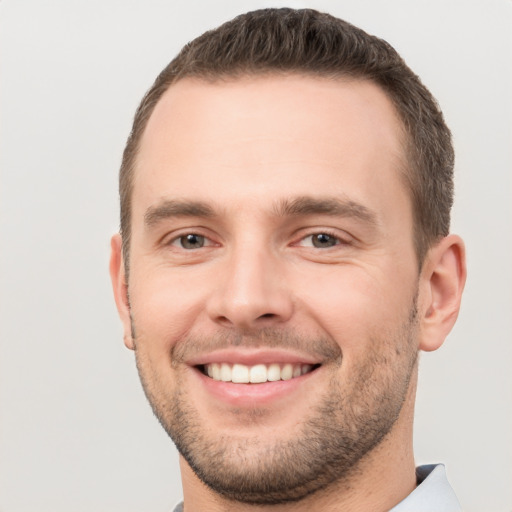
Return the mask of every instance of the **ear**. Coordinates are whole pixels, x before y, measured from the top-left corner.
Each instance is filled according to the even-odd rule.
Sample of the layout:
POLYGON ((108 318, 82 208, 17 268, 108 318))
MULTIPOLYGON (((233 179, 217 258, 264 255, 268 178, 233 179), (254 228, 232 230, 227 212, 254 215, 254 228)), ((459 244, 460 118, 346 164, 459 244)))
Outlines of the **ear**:
POLYGON ((124 342, 127 348, 134 350, 134 344, 132 334, 129 299, 128 298, 128 288, 122 251, 122 240, 120 234, 115 234, 111 240, 111 253, 109 269, 112 283, 115 300, 120 318, 123 324, 124 338, 124 342))
POLYGON ((465 248, 462 239, 456 235, 449 235, 429 250, 424 262, 420 279, 420 298, 419 302, 420 338, 419 349, 426 351, 431 351, 439 348, 452 328, 457 318, 460 307, 461 298, 466 278, 465 248))

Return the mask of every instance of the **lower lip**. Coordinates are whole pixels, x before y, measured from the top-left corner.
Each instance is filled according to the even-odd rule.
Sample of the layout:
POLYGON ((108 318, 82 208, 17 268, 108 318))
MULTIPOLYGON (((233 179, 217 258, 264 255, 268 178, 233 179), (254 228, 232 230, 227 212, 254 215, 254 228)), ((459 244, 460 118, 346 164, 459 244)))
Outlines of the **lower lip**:
POLYGON ((217 381, 207 376, 195 367, 193 372, 198 375, 202 384, 210 395, 232 406, 243 407, 259 406, 271 403, 285 397, 288 397, 313 377, 320 370, 318 368, 304 375, 284 381, 269 382, 254 384, 241 384, 221 381, 217 381))

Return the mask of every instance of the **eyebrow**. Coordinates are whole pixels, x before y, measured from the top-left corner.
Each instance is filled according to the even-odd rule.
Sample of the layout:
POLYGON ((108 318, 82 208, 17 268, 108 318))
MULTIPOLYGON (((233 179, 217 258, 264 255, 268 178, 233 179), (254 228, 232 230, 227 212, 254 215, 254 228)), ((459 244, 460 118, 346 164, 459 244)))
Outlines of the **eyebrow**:
POLYGON ((211 218, 216 216, 216 214, 212 207, 206 203, 198 201, 166 200, 156 205, 149 207, 146 211, 144 217, 144 223, 147 227, 151 227, 164 220, 175 217, 200 217, 211 218))
POLYGON ((279 216, 296 216, 321 214, 331 216, 349 217, 357 219, 371 225, 378 225, 376 213, 365 206, 359 203, 350 200, 331 197, 323 198, 316 198, 307 196, 303 196, 290 200, 284 200, 280 202, 275 209, 275 213, 279 216))
MULTIPOLYGON (((279 217, 295 217, 311 215, 322 215, 348 217, 358 219, 370 225, 377 225, 377 215, 367 207, 351 200, 330 197, 322 198, 316 198, 308 196, 301 196, 296 198, 282 200, 273 207, 273 214, 279 217)), ((219 216, 210 204, 200 201, 176 200, 166 200, 156 205, 150 206, 146 211, 144 217, 144 224, 149 228, 164 220, 176 217, 191 217, 214 218, 219 216)))

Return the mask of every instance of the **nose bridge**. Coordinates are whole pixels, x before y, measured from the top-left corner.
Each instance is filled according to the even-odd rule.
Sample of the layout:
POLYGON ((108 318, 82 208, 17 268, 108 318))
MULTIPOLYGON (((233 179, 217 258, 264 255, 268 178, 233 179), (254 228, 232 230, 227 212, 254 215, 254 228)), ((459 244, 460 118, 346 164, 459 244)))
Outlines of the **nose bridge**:
POLYGON ((282 270, 278 256, 271 250, 268 243, 257 243, 253 240, 245 239, 233 246, 225 263, 225 267, 220 285, 214 293, 210 306, 210 316, 214 321, 245 329, 265 326, 286 321, 292 314, 292 300, 282 275, 282 270))

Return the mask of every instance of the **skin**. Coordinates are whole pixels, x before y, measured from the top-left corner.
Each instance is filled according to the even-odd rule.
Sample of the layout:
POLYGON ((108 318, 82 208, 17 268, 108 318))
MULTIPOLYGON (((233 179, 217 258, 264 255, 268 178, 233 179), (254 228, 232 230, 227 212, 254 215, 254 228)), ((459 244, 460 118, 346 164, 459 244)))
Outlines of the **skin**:
POLYGON ((400 174, 405 167, 402 128, 391 103, 378 87, 369 82, 332 80, 293 75, 242 78, 214 83, 185 79, 170 87, 155 109, 142 139, 134 183, 129 283, 125 274, 119 234, 112 237, 111 276, 127 347, 136 351, 138 366, 146 393, 165 427, 175 429, 173 407, 179 402, 208 446, 222 446, 227 461, 253 472, 266 452, 300 436, 306 423, 318 413, 318 403, 336 392, 346 400, 337 417, 342 423, 346 409, 358 411, 362 396, 371 412, 380 411, 382 388, 395 396, 397 412, 383 438, 346 473, 296 502, 280 505, 238 503, 205 485, 182 456, 180 461, 186 511, 273 510, 388 510, 411 492, 415 485, 412 428, 418 350, 434 350, 440 346, 456 320, 465 279, 464 245, 455 234, 441 239, 428 253, 419 274, 414 247, 411 203, 400 174), (294 358, 321 366, 278 393, 254 394, 255 386, 230 384, 229 391, 212 385, 194 366, 217 358, 258 362, 263 358, 294 358), (206 237, 204 247, 184 248, 181 237, 191 233, 206 237), (314 247, 312 235, 327 232, 336 243, 331 247, 314 247), (288 334, 280 346, 278 333, 288 334))

